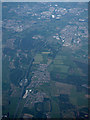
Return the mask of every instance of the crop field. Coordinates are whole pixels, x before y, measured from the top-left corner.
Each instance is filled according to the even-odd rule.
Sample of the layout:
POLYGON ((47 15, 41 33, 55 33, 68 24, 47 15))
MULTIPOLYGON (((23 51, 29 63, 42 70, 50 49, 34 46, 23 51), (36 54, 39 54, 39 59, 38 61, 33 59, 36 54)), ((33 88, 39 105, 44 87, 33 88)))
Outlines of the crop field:
POLYGON ((35 58, 34 56, 34 60, 33 64, 38 64, 43 61, 43 58, 41 54, 36 54, 35 58))
POLYGON ((45 92, 50 96, 59 96, 59 95, 64 93, 65 94, 70 94, 71 89, 75 86, 64 83, 58 82, 50 81, 50 83, 47 83, 43 85, 38 88, 37 89, 41 91, 45 92), (50 85, 49 86, 49 84, 50 84, 50 85))
POLYGON ((74 87, 71 91, 70 96, 70 100, 72 104, 77 105, 80 107, 81 106, 88 106, 88 101, 85 95, 87 95, 83 92, 77 92, 76 88, 74 87))
POLYGON ((42 54, 50 54, 50 52, 42 52, 42 54))

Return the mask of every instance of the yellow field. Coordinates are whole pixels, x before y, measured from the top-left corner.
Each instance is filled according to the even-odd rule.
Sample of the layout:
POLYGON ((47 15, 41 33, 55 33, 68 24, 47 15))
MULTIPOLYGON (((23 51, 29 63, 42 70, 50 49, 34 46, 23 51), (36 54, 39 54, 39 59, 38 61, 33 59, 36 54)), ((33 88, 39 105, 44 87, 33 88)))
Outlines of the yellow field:
POLYGON ((50 52, 42 52, 42 54, 50 54, 50 52))

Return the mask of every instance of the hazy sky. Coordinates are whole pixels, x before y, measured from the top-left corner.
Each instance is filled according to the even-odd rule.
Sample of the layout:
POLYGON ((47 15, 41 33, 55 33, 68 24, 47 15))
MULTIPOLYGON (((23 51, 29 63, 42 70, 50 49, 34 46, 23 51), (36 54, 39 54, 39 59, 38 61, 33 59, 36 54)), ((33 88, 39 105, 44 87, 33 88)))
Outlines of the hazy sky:
POLYGON ((89 2, 89 0, 0 0, 0 1, 5 2, 89 2))

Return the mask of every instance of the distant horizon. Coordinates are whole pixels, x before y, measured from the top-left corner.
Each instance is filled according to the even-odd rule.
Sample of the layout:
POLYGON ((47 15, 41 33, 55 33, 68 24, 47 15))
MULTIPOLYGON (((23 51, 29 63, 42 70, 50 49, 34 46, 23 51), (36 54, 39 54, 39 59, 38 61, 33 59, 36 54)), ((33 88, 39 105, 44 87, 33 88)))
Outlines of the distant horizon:
POLYGON ((54 1, 50 0, 1 0, 1 2, 89 2, 89 0, 52 0, 54 1))

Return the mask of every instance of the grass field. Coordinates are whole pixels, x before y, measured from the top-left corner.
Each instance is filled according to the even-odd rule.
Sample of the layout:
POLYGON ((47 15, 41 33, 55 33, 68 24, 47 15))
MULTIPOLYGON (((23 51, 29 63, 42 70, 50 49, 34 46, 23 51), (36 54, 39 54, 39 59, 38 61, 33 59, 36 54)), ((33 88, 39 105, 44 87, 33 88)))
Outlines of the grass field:
MULTIPOLYGON (((18 98, 14 97, 13 98, 11 97, 9 98, 11 102, 9 106, 9 104, 6 105, 5 109, 3 109, 3 114, 7 114, 9 111, 10 118, 12 116, 13 117, 14 112, 15 112, 18 101, 18 98)), ((7 102, 8 102, 8 101, 7 100, 7 102)))
POLYGON ((65 65, 54 65, 54 68, 53 69, 61 73, 68 73, 68 69, 69 67, 65 65))
POLYGON ((70 95, 71 91, 74 86, 72 85, 67 84, 58 82, 50 81, 50 83, 43 84, 43 85, 38 87, 38 89, 37 87, 38 91, 45 92, 50 100, 51 100, 51 112, 52 110, 51 114, 50 112, 51 118, 60 118, 60 109, 58 96, 59 98, 60 94, 66 94, 70 95))
POLYGON ((8 64, 10 64, 6 61, 3 61, 2 70, 2 86, 3 84, 2 89, 5 90, 6 90, 10 88, 10 73, 8 64))
POLYGON ((44 106, 43 104, 44 110, 44 111, 49 112, 50 112, 51 108, 51 106, 50 101, 44 101, 44 106))
POLYGON ((54 71, 52 72, 63 73, 67 74, 68 72, 69 66, 68 66, 64 63, 64 59, 66 59, 66 56, 57 55, 51 64, 49 65, 48 70, 49 72, 54 71))
POLYGON ((51 100, 52 110, 51 114, 51 118, 60 118, 60 111, 59 102, 58 98, 52 98, 51 100))
POLYGON ((36 56, 34 58, 35 62, 34 60, 33 64, 38 64, 43 61, 43 58, 41 54, 36 54, 36 56))
POLYGON ((42 55, 43 57, 43 61, 40 63, 44 64, 47 64, 48 60, 48 54, 44 54, 42 55))
POLYGON ((76 88, 74 88, 71 90, 70 99, 70 100, 73 105, 84 106, 88 106, 88 100, 85 96, 85 93, 83 92, 77 92, 76 88))
POLYGON ((51 64, 50 66, 49 64, 48 70, 49 72, 54 71, 52 72, 63 73, 68 73, 69 66, 68 66, 61 64, 51 64))
POLYGON ((54 65, 55 64, 57 65, 64 64, 62 59, 55 59, 54 61, 54 65))
POLYGON ((55 58, 55 60, 59 60, 57 59, 61 60, 66 59, 66 56, 57 55, 55 58))
POLYGON ((33 64, 41 64, 39 63, 43 64, 47 64, 48 60, 48 55, 45 51, 43 54, 36 54, 35 58, 34 56, 34 60, 33 64))
POLYGON ((49 96, 59 96, 61 94, 70 94, 70 92, 73 87, 73 85, 71 85, 63 83, 58 82, 50 81, 50 83, 46 83, 37 88, 39 91, 43 91, 44 92, 49 96))

